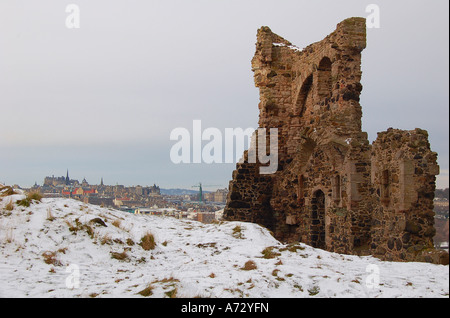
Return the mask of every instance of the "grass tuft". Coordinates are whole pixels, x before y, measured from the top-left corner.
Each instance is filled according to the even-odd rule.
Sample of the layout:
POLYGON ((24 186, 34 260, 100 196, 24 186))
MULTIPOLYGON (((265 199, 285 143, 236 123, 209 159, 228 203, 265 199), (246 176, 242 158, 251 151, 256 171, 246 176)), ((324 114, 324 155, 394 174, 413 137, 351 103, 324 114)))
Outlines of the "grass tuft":
POLYGON ((178 292, 177 288, 173 288, 175 289, 165 292, 166 293, 164 294, 170 298, 176 298, 177 296, 177 292, 178 292))
POLYGON ((14 208, 14 204, 11 199, 5 206, 5 209, 8 211, 12 211, 14 208))
POLYGON ((124 251, 120 253, 118 252, 111 252, 111 256, 113 259, 117 259, 118 260, 123 261, 128 259, 128 255, 125 250, 124 251))
POLYGON ((27 194, 27 200, 28 198, 31 202, 33 200, 41 202, 41 201, 43 197, 41 193, 37 191, 32 191, 27 194))
POLYGON ((308 289, 308 292, 310 296, 314 296, 318 294, 319 294, 320 290, 321 289, 317 286, 313 286, 313 287, 308 289))
POLYGON ((271 259, 281 255, 281 253, 275 252, 273 251, 274 247, 267 247, 262 251, 263 257, 263 258, 267 259, 271 259))
POLYGON ((233 230, 232 236, 238 239, 244 239, 244 237, 242 231, 242 227, 238 225, 234 227, 233 230))
POLYGON ((153 291, 154 287, 151 284, 146 287, 146 288, 142 290, 137 293, 138 294, 145 297, 149 297, 149 296, 153 295, 153 291))
POLYGON ((43 197, 42 194, 36 191, 32 191, 32 192, 27 193, 26 198, 17 201, 17 204, 18 206, 29 207, 31 203, 35 202, 40 203, 43 197))
POLYGON ((139 244, 143 249, 147 251, 149 250, 153 250, 156 246, 154 235, 148 232, 141 238, 141 242, 139 244))
POLYGON ((8 186, 0 186, 0 196, 4 197, 9 196, 16 194, 17 194, 12 187, 8 186))
POLYGON ((57 266, 62 266, 62 264, 57 258, 57 254, 56 252, 46 251, 42 253, 42 255, 46 264, 57 266))
POLYGON ((257 269, 257 265, 256 264, 253 260, 251 260, 247 261, 244 265, 245 266, 240 269, 248 271, 250 270, 254 270, 257 269))

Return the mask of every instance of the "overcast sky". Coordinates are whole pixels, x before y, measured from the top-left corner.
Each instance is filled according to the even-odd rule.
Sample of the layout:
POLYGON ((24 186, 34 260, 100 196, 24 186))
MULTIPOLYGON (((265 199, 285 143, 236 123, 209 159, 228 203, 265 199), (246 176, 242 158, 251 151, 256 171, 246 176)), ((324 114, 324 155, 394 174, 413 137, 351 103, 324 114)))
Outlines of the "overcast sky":
POLYGON ((46 175, 62 176, 68 168, 71 178, 98 184, 102 176, 106 184, 145 185, 157 184, 164 188, 181 187, 188 188, 199 182, 214 188, 228 186, 235 164, 174 165, 168 156, 174 142, 168 138, 172 129, 182 126, 192 131, 192 120, 201 119, 203 128, 257 128, 259 93, 254 86, 250 63, 254 53, 257 29, 265 25, 300 48, 321 40, 335 29, 337 23, 352 16, 367 17, 366 6, 372 3, 379 5, 381 28, 368 30, 367 47, 363 52, 363 71, 361 103, 363 110, 363 130, 368 132, 371 142, 376 138, 376 133, 391 127, 403 129, 423 128, 429 131, 432 149, 439 153, 440 174, 437 187, 448 187, 449 159, 449 2, 445 0, 419 1, 379 1, 221 0, 73 0, 69 1, 55 0, 0 0, 0 182, 30 186, 36 181, 41 185, 46 175), (80 29, 66 28, 66 6, 72 2, 80 8, 80 29))

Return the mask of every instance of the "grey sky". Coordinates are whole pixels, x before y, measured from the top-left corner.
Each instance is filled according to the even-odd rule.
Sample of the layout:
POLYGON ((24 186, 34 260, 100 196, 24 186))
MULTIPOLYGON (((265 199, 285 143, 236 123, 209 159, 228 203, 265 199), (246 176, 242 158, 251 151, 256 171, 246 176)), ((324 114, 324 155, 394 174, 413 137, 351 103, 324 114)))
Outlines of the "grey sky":
POLYGON ((423 128, 429 131, 432 149, 438 152, 442 174, 438 177, 438 187, 448 187, 449 155, 449 31, 448 0, 420 1, 341 1, 193 0, 124 1, 101 0, 41 1, 0 0, 0 182, 30 186, 36 181, 41 184, 46 175, 64 175, 68 167, 71 177, 97 184, 102 176, 107 184, 146 185, 156 183, 164 187, 189 187, 199 182, 226 187, 231 176, 234 164, 173 165, 168 156, 174 142, 169 140, 170 131, 178 126, 192 129, 192 120, 201 119, 204 128, 257 127, 258 113, 258 91, 254 86, 250 62, 255 50, 256 32, 263 24, 301 48, 320 40, 333 31, 341 20, 354 16, 366 17, 365 7, 371 3, 379 4, 381 12, 381 29, 368 29, 367 48, 363 52, 363 89, 361 99, 363 110, 363 130, 368 132, 371 142, 376 138, 376 133, 391 127, 403 129, 423 128), (66 6, 71 3, 77 4, 81 12, 80 29, 66 29, 66 6))

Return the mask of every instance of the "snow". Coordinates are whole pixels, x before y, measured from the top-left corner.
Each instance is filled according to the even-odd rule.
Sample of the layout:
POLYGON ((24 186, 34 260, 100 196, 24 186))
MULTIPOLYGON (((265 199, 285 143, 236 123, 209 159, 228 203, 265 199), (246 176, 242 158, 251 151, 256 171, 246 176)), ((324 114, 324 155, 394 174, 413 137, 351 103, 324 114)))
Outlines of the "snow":
POLYGON ((299 48, 293 45, 287 45, 283 43, 273 43, 274 46, 282 47, 286 47, 297 52, 301 52, 302 50, 299 48))
POLYGON ((449 297, 449 266, 420 263, 404 263, 384 262, 372 257, 361 257, 331 253, 302 244, 286 245, 276 240, 267 229, 255 224, 240 222, 222 222, 218 224, 203 224, 196 221, 180 220, 170 217, 133 214, 86 204, 70 199, 43 199, 26 207, 15 205, 13 210, 9 211, 5 207, 10 200, 14 202, 24 198, 23 193, 0 198, 0 297, 146 297, 138 293, 150 286, 148 297, 252 297, 256 298, 297 297, 449 297), (139 242, 146 233, 153 234, 156 244, 154 249, 145 251, 139 242), (256 269, 250 270, 243 269, 246 262, 252 260, 256 265, 256 269), (126 251, 126 258, 122 260, 114 258, 112 253, 122 253, 126 251), (273 254, 265 258, 261 252, 271 246, 273 254))

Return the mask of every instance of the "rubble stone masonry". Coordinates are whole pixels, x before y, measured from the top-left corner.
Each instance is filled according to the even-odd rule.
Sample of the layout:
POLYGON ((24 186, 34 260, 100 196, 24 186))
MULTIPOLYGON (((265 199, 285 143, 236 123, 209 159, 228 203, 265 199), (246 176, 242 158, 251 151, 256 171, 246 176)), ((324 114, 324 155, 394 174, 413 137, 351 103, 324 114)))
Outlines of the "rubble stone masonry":
POLYGON ((247 150, 241 162, 237 164, 231 180, 224 215, 226 219, 258 223, 270 229, 278 239, 286 242, 299 241, 315 247, 339 253, 376 256, 383 260, 404 261, 423 261, 437 263, 448 263, 448 254, 434 250, 432 238, 435 234, 433 204, 436 176, 439 172, 436 153, 431 151, 427 132, 420 129, 409 131, 391 129, 380 133, 372 145, 361 126, 362 110, 359 103, 361 90, 361 53, 366 46, 366 27, 364 18, 349 18, 338 24, 336 30, 324 39, 300 50, 265 26, 257 31, 256 52, 252 61, 255 85, 260 91, 259 128, 278 128, 278 170, 273 174, 260 174, 260 163, 249 163, 247 150))

